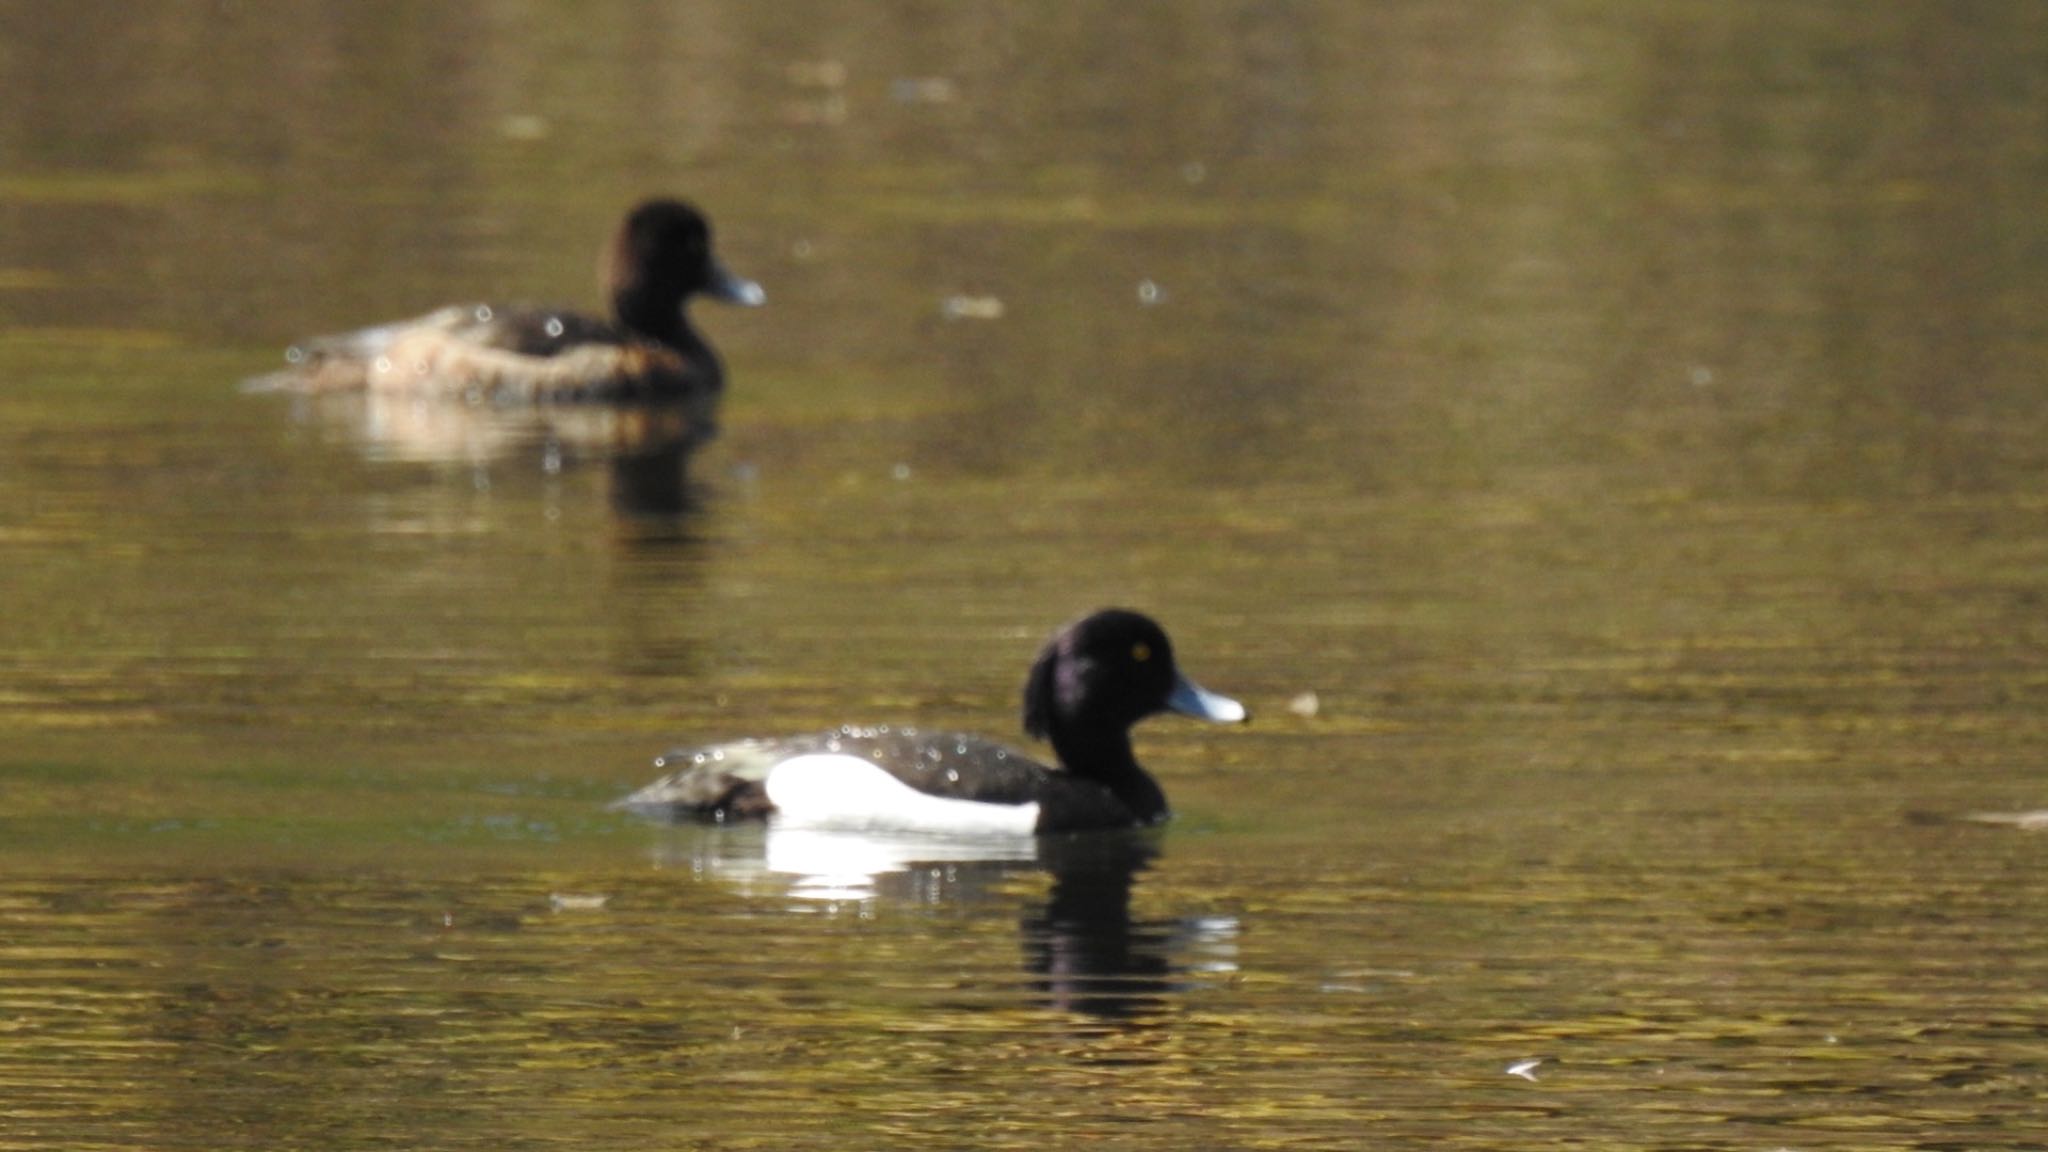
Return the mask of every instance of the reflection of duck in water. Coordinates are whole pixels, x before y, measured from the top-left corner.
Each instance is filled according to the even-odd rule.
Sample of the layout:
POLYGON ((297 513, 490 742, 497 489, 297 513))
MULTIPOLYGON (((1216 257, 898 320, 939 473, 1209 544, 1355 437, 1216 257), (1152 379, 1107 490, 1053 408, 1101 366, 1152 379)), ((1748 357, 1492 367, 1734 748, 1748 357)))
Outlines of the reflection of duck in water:
POLYGON ((644 404, 508 405, 449 403, 440 398, 360 392, 294 397, 292 418, 324 435, 352 443, 371 459, 463 468, 478 487, 493 487, 504 475, 539 477, 602 464, 609 473, 611 502, 619 513, 631 516, 675 516, 696 510, 700 496, 688 473, 688 460, 713 432, 712 424, 685 404, 644 404))
POLYGON ((658 198, 638 205, 626 216, 608 251, 606 283, 612 314, 610 321, 561 310, 459 304, 413 319, 315 340, 288 353, 292 367, 251 382, 252 389, 317 393, 353 391, 517 403, 592 401, 685 403, 701 407, 706 418, 724 382, 717 355, 690 324, 684 305, 695 294, 752 306, 766 298, 759 286, 728 273, 713 254, 709 225, 696 209, 679 201, 658 198))
POLYGON ((981 737, 900 728, 847 728, 815 736, 749 741, 674 752, 656 761, 658 766, 681 765, 678 770, 618 802, 620 807, 671 818, 726 819, 771 816, 781 824, 961 833, 1022 835, 1155 824, 1170 814, 1163 792, 1132 755, 1130 728, 1145 717, 1167 709, 1218 722, 1241 722, 1247 711, 1235 701, 1203 690, 1178 672, 1169 640, 1156 623, 1134 612, 1106 609, 1068 626, 1048 641, 1029 674, 1023 702, 1026 732, 1050 741, 1059 761, 1053 768, 981 737))
POLYGON ((1148 838, 1127 833, 1046 841, 1050 849, 1043 861, 1054 879, 1044 907, 1023 918, 1020 925, 1026 968, 1037 978, 1035 986, 1050 1006, 1122 1018, 1159 1005, 1172 989, 1170 948, 1175 938, 1174 923, 1133 923, 1130 905, 1135 876, 1156 856, 1157 845, 1148 838))
POLYGON ((673 868, 757 895, 783 895, 800 905, 990 906, 1014 901, 1013 879, 1042 872, 1052 877, 1048 894, 1018 919, 1029 1000, 1049 1007, 1118 1020, 1165 1011, 1177 994, 1236 969, 1237 920, 1228 916, 1185 916, 1134 921, 1130 904, 1136 877, 1156 860, 1162 845, 1148 831, 1116 829, 1057 836, 941 835, 861 831, 757 823, 726 827, 672 828, 657 855, 673 868))

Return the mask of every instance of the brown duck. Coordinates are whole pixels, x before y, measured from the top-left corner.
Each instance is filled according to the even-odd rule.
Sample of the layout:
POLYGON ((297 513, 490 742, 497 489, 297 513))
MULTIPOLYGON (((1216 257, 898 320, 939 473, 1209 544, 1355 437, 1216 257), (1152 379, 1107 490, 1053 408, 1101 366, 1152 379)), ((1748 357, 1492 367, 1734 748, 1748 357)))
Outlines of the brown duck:
POLYGON ((676 199, 651 199, 629 211, 607 251, 604 278, 612 310, 609 321, 567 310, 473 304, 452 306, 412 319, 313 340, 288 352, 289 368, 249 382, 252 390, 327 393, 361 390, 504 403, 618 402, 688 402, 709 404, 723 388, 723 369, 714 351, 690 324, 684 305, 694 295, 752 307, 766 300, 761 287, 728 271, 714 255, 709 224, 697 209, 676 199))

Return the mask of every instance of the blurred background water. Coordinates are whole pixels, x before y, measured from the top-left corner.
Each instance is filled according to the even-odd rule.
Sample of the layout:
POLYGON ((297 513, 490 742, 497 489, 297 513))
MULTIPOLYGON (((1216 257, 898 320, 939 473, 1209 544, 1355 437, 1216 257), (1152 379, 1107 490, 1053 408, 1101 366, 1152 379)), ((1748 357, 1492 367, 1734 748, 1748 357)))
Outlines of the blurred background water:
POLYGON ((2048 1078, 2048 841, 1962 816, 2048 807, 2048 389, 2048 7, 2008 2, 1066 3, 20 3, 0 4, 0 825, 0 1148, 884 1147, 2033 1148, 2048 1078), (1138 744, 1180 815, 1161 835, 997 846, 849 841, 640 824, 605 811, 669 744, 894 720, 1014 736, 1022 672, 1044 634, 1109 602, 1155 613, 1193 675, 1254 707, 1249 730, 1153 722, 1138 744), (595 251, 628 203, 664 192, 707 208, 727 262, 769 290, 764 310, 697 309, 731 376, 720 439, 684 460, 620 414, 303 402, 236 391, 298 339, 477 298, 595 306, 595 251))

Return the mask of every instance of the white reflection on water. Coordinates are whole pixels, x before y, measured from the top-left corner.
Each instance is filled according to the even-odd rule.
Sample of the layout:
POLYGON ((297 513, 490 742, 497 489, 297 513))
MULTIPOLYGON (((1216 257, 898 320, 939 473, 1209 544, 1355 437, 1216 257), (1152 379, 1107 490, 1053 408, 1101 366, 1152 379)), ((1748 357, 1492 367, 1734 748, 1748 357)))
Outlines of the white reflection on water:
POLYGON ((1037 859, 1036 838, 1029 835, 997 835, 968 838, 927 837, 816 829, 772 827, 766 831, 762 864, 765 872, 793 878, 789 892, 794 898, 810 900, 865 900, 875 898, 878 878, 892 874, 932 870, 942 876, 950 864, 981 862, 1027 862, 1037 859))

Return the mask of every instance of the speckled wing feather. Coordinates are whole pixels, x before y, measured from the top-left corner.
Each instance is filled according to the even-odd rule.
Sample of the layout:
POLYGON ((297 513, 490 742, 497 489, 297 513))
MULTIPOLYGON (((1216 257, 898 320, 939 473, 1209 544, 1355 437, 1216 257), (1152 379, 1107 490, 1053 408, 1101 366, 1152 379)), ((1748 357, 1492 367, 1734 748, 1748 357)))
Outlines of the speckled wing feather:
POLYGON ((458 305, 404 321, 317 339, 294 351, 294 366, 250 382, 250 390, 318 393, 362 390, 515 403, 650 400, 687 393, 696 383, 692 366, 678 350, 628 334, 609 324, 574 312, 534 309, 503 310, 481 305, 458 305))
POLYGON ((768 810, 761 784, 775 765, 794 756, 819 753, 840 753, 867 759, 918 790, 938 797, 1004 804, 1045 802, 1050 794, 1076 787, 1099 790, 1092 782, 1080 781, 1004 745, 977 736, 886 726, 871 728, 847 727, 821 734, 768 740, 749 740, 673 751, 656 760, 656 766, 675 770, 617 803, 615 807, 674 818, 762 815, 768 810))

